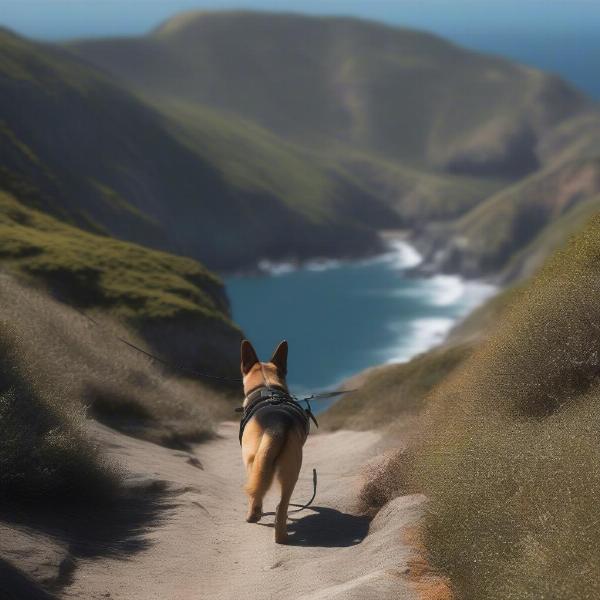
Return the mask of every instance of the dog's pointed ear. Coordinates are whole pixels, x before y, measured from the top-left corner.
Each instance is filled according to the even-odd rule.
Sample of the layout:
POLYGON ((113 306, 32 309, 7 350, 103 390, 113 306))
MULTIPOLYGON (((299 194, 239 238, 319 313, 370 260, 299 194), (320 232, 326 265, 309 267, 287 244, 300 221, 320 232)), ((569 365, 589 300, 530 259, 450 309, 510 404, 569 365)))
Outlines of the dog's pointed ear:
POLYGON ((252 345, 249 341, 244 339, 241 344, 241 370, 243 375, 247 374, 255 364, 259 362, 259 360, 256 352, 252 345))
POLYGON ((271 357, 270 362, 274 364, 282 375, 287 375, 288 342, 284 340, 278 346, 271 357))

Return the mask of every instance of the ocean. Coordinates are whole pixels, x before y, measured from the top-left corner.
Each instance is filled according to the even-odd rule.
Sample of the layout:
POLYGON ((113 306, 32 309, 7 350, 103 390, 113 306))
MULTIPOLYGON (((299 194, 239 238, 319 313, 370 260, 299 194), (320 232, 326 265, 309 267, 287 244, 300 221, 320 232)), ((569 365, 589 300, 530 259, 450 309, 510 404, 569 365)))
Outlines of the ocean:
POLYGON ((288 381, 294 393, 301 394, 333 388, 349 377, 369 367, 385 363, 403 362, 441 342, 453 325, 494 293, 496 288, 484 282, 464 280, 457 276, 439 275, 428 277, 409 273, 421 260, 418 253, 404 241, 394 240, 385 254, 370 259, 349 262, 333 260, 310 262, 298 268, 290 264, 261 263, 261 273, 230 276, 224 280, 232 303, 233 317, 255 346, 262 360, 268 360, 279 341, 287 338, 290 348, 288 381))

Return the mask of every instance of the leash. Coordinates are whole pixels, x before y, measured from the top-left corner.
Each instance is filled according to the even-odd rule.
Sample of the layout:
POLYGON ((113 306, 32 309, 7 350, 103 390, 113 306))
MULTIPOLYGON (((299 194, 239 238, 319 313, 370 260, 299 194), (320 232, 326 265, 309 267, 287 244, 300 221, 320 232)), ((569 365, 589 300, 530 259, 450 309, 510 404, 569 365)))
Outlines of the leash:
MULTIPOLYGON (((82 310, 72 306, 73 309, 97 328, 124 345, 154 361, 172 369, 207 379, 234 382, 242 382, 244 378, 236 377, 222 376, 206 373, 167 361, 143 349, 124 338, 109 331, 96 320, 82 310)), ((288 395, 298 406, 302 402, 306 403, 307 408, 304 409, 306 413, 318 428, 317 421, 312 411, 310 401, 314 400, 318 401, 328 399, 340 395, 357 391, 356 390, 347 390, 324 392, 316 394, 312 394, 304 398, 299 398, 294 395, 288 395)), ((302 505, 292 504, 292 506, 299 507, 287 512, 292 513, 297 513, 310 507, 316 497, 317 487, 317 471, 313 467, 313 492, 309 501, 302 505)), ((244 407, 237 407, 235 412, 244 412, 244 407)), ((263 376, 267 384, 269 383, 263 368, 263 376)))
MULTIPOLYGON (((85 312, 76 307, 72 306, 73 309, 106 335, 112 337, 124 345, 154 361, 172 369, 206 379, 234 382, 242 382, 244 378, 238 377, 220 376, 206 373, 167 361, 143 349, 124 338, 109 331, 96 320, 85 312)), ((312 411, 310 401, 315 400, 322 400, 329 399, 336 396, 357 391, 356 390, 345 390, 325 392, 310 395, 304 398, 299 398, 295 395, 287 394, 299 407, 301 402, 306 403, 306 409, 303 409, 318 428, 318 423, 312 411)), ((313 492, 311 498, 304 505, 290 504, 297 507, 287 513, 298 513, 310 507, 316 497, 317 487, 317 471, 313 467, 313 492)), ((265 383, 268 384, 268 379, 264 370, 261 366, 265 383)), ((235 412, 244 412, 244 407, 237 407, 235 412)))
POLYGON ((310 507, 316 496, 317 486, 317 472, 315 468, 313 468, 313 492, 312 496, 308 502, 303 505, 292 504, 292 506, 298 506, 300 507, 293 510, 287 512, 289 513, 296 513, 306 509, 306 508, 310 507))

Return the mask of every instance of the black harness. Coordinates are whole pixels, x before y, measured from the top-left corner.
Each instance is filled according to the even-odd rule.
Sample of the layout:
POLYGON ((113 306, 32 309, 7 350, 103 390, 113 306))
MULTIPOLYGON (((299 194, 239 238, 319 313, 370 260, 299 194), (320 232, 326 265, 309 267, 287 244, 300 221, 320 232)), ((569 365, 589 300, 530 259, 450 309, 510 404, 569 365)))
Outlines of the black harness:
POLYGON ((244 430, 247 424, 257 413, 266 408, 276 406, 292 415, 303 423, 307 435, 310 431, 310 420, 312 420, 318 428, 317 420, 312 412, 309 402, 305 400, 307 407, 303 408, 296 399, 283 389, 276 387, 266 386, 255 390, 247 396, 247 403, 245 407, 237 408, 236 412, 242 412, 239 431, 239 440, 241 445, 244 430))

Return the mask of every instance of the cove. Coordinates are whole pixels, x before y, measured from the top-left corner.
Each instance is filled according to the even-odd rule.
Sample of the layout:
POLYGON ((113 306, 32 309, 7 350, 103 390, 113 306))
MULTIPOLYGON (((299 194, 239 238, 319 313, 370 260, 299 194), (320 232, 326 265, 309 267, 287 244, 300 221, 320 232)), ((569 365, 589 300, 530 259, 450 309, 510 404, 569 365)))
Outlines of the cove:
POLYGON ((428 277, 415 275, 408 272, 420 262, 419 254, 403 240, 390 241, 389 251, 375 258, 351 262, 329 260, 310 262, 297 269, 292 264, 261 262, 259 274, 243 274, 225 277, 226 286, 232 305, 233 318, 242 328, 257 350, 262 360, 267 360, 280 340, 287 339, 290 347, 288 380, 292 392, 298 395, 335 387, 349 377, 369 367, 386 363, 403 362, 441 342, 456 321, 462 318, 494 293, 495 287, 482 282, 464 280, 457 276, 439 275, 428 277))

